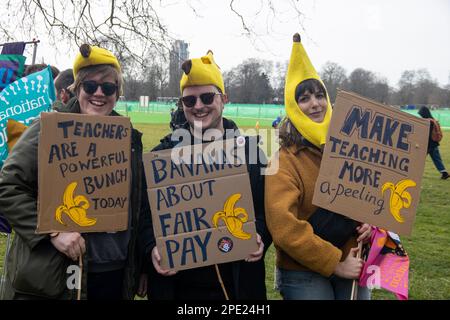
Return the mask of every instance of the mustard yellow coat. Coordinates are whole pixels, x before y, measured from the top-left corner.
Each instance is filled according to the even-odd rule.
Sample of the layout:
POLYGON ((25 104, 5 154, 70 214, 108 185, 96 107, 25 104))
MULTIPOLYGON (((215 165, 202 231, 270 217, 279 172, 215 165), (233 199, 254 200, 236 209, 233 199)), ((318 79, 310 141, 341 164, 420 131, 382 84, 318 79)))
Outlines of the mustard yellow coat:
MULTIPOLYGON (((312 204, 314 188, 318 176, 322 154, 318 148, 306 146, 299 147, 291 146, 292 147, 279 149, 279 168, 276 174, 265 176, 265 195, 266 223, 273 239, 277 254, 276 263, 278 267, 289 270, 310 270, 327 277, 332 275, 339 261, 344 260, 351 248, 357 246, 356 238, 352 237, 342 248, 337 248, 329 242, 324 240, 315 234, 312 227, 307 220, 318 208, 312 204)), ((275 165, 272 160, 271 166, 275 165)))

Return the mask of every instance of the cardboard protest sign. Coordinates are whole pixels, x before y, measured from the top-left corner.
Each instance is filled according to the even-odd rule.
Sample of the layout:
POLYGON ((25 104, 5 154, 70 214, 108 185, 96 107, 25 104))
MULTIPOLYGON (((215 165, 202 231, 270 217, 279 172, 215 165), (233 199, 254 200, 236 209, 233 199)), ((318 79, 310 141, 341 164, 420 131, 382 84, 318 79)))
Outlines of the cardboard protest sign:
POLYGON ((49 66, 43 70, 19 79, 5 87, 5 88, 0 94, 0 168, 8 155, 7 140, 7 124, 9 118, 20 122, 27 126, 44 111, 50 111, 52 104, 55 100, 55 90, 51 70, 49 66))
POLYGON ((38 156, 39 160, 38 184, 39 188, 38 200, 38 233, 58 232, 110 232, 126 230, 128 226, 129 193, 131 181, 130 157, 131 147, 131 127, 129 118, 109 116, 97 116, 55 112, 55 113, 41 113, 41 126, 38 156))
POLYGON ((161 264, 164 269, 181 270, 244 259, 248 254, 257 250, 255 218, 250 182, 245 162, 244 147, 237 147, 234 155, 230 152, 234 147, 234 139, 220 141, 207 145, 198 145, 144 154, 144 164, 156 243, 162 258, 161 264))
POLYGON ((401 234, 407 235, 411 233, 420 196, 420 189, 427 151, 429 128, 429 121, 415 117, 389 106, 380 104, 352 93, 339 91, 333 111, 318 178, 315 187, 313 204, 347 216, 355 220, 368 223, 401 234))

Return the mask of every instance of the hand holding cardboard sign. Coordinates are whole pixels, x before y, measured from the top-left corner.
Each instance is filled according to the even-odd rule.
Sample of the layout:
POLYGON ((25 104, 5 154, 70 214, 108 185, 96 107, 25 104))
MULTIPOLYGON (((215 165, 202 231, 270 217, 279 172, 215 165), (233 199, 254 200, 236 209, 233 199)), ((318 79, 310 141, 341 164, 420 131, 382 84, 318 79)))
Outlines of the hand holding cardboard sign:
POLYGON ((56 249, 75 261, 86 252, 85 241, 83 237, 77 232, 61 232, 55 237, 51 238, 51 242, 55 247, 56 249))
POLYGON ((162 269, 160 265, 161 263, 161 257, 159 252, 156 246, 155 246, 152 251, 151 256, 152 254, 152 262, 155 269, 158 273, 164 276, 171 276, 176 274, 177 272, 175 271, 162 269))
POLYGON ((261 259, 263 255, 264 249, 264 244, 261 239, 260 235, 257 232, 257 238, 258 250, 254 252, 249 254, 249 256, 244 260, 247 262, 255 262, 261 259))
POLYGON ((351 248, 350 252, 344 261, 338 263, 335 269, 334 274, 342 278, 349 279, 358 279, 362 269, 364 263, 362 259, 356 257, 357 253, 359 249, 357 248, 351 248))
POLYGON ((370 241, 372 233, 372 227, 368 224, 365 223, 357 227, 358 237, 357 241, 360 242, 367 243, 370 241))

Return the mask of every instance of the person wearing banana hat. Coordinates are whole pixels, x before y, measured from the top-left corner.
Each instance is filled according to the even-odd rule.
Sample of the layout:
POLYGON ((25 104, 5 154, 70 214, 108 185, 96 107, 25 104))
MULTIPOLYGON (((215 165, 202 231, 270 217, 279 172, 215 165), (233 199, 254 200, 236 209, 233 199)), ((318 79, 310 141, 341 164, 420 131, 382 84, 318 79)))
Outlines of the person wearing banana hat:
MULTIPOLYGON (((147 239, 142 245, 145 249, 146 255, 151 261, 148 277, 148 299, 153 300, 226 300, 266 300, 265 271, 264 256, 271 243, 271 238, 265 223, 264 204, 264 178, 261 174, 261 168, 265 161, 264 153, 257 148, 255 159, 255 163, 250 163, 250 145, 257 146, 255 138, 240 136, 237 126, 234 122, 223 117, 223 111, 227 98, 222 74, 214 59, 213 53, 209 51, 205 56, 185 61, 182 65, 183 74, 180 83, 181 100, 186 119, 186 123, 178 131, 163 138, 160 143, 153 151, 171 149, 178 145, 180 134, 183 138, 183 142, 194 143, 210 142, 213 135, 217 139, 226 139, 226 131, 232 131, 236 138, 236 144, 245 143, 245 158, 249 175, 255 213, 257 236, 255 240, 259 249, 252 253, 244 260, 218 264, 217 269, 213 266, 207 266, 175 272, 171 270, 164 270, 161 266, 161 257, 154 238, 147 239)), ((148 215, 148 229, 152 230, 151 219, 148 215)))
MULTIPOLYGON (((366 242, 370 239, 371 229, 367 224, 361 225, 350 219, 329 211, 313 206, 312 200, 315 183, 318 175, 323 149, 332 112, 331 104, 325 87, 313 66, 300 40, 299 33, 293 36, 293 45, 285 85, 285 106, 287 117, 283 120, 280 130, 280 148, 278 152, 279 168, 275 174, 266 176, 265 188, 266 221, 276 249, 277 285, 283 298, 288 300, 309 299, 350 299, 353 279, 358 279, 364 261, 355 257, 357 240, 366 242)), ((360 288, 358 298, 367 300, 370 296, 366 288, 360 288)))
MULTIPOLYGON (((68 266, 78 264, 78 258, 83 255, 83 268, 81 284, 81 299, 95 300, 100 299, 133 299, 138 289, 140 270, 140 257, 136 249, 139 226, 137 222, 143 220, 142 216, 149 213, 149 208, 146 189, 140 187, 145 181, 142 160, 142 150, 141 133, 133 128, 131 134, 131 180, 129 216, 129 230, 113 233, 91 233, 65 232, 50 234, 36 234, 37 216, 38 174, 38 156, 40 129, 40 121, 35 121, 24 133, 13 149, 0 174, 0 211, 6 216, 16 232, 12 251, 8 260, 8 282, 3 299, 77 299, 77 290, 71 290, 68 286, 68 266)), ((119 97, 123 83, 119 61, 110 51, 99 47, 83 44, 76 56, 73 67, 75 82, 69 89, 76 95, 59 112, 108 116, 121 116, 113 110, 119 97)))

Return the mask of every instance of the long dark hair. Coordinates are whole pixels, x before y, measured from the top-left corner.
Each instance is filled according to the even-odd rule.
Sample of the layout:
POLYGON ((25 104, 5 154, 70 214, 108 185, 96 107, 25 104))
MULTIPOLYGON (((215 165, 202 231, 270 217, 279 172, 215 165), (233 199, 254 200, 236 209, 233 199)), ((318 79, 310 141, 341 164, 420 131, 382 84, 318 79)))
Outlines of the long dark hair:
MULTIPOLYGON (((280 144, 283 147, 287 148, 294 145, 298 147, 305 145, 306 139, 302 136, 289 119, 290 118, 285 117, 281 123, 279 132, 280 144)), ((325 89, 321 82, 316 79, 308 79, 298 84, 295 91, 295 102, 306 92, 310 92, 311 94, 322 93, 326 99, 327 97, 326 89, 325 89)))

